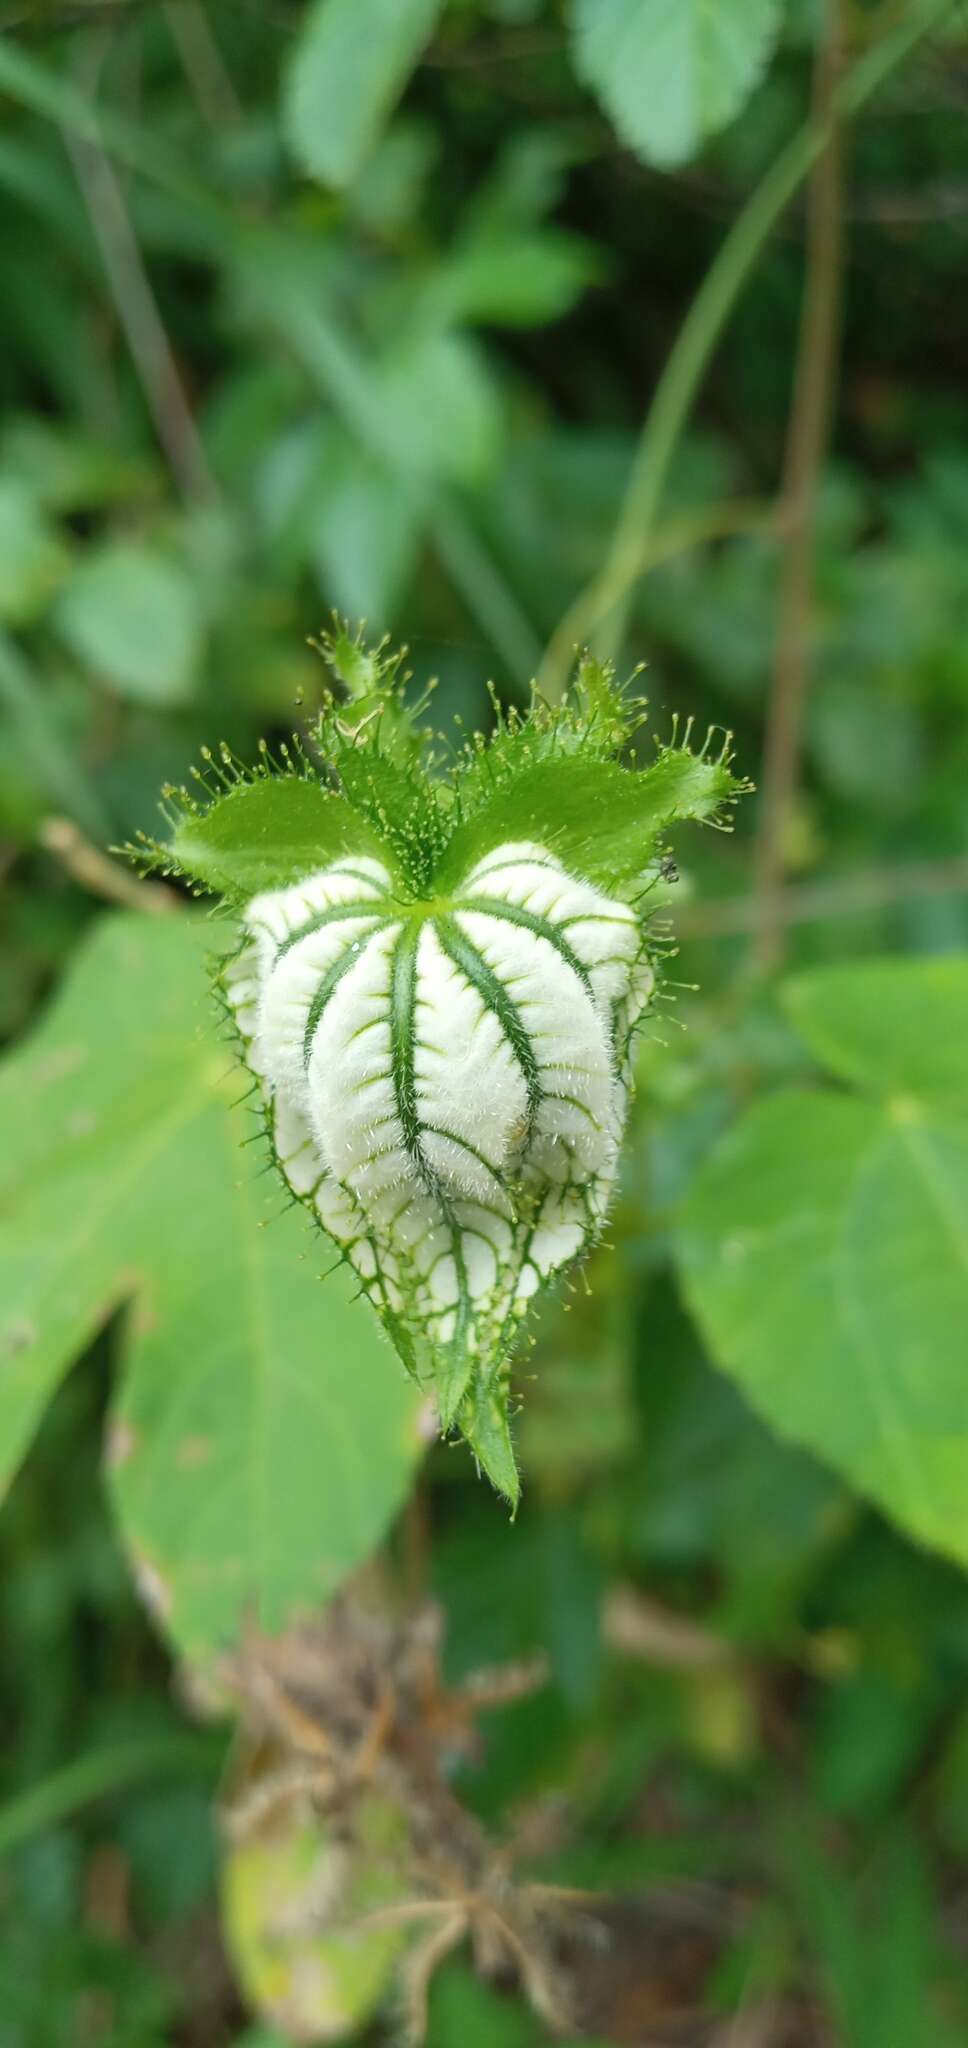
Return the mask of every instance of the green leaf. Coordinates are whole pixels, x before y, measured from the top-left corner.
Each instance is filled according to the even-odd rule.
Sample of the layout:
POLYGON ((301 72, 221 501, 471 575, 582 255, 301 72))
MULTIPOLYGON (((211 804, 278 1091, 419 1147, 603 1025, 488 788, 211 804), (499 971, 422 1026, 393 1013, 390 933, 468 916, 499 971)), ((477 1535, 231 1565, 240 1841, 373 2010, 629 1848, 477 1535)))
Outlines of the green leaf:
POLYGON ((308 174, 334 186, 348 186, 361 170, 436 23, 442 0, 317 0, 305 19, 287 75, 283 103, 284 132, 294 157, 308 174))
POLYGON ((965 1333, 968 1323, 968 959, 884 961, 814 973, 789 985, 785 1004, 824 1066, 864 1092, 785 1090, 757 1106, 718 1144, 697 1178, 683 1218, 678 1247, 687 1296, 717 1362, 735 1377, 765 1419, 824 1458, 917 1538, 968 1565, 968 1439, 964 1383, 965 1333))
POLYGON ((4 1151, 0 1177, 0 1478, 9 1479, 60 1376, 114 1309, 132 1301, 121 1339, 126 1372, 109 1431, 111 1485, 146 1595, 182 1649, 196 1655, 230 1638, 246 1612, 277 1629, 296 1605, 324 1599, 379 1540, 418 1454, 414 1394, 342 1272, 319 1282, 316 1244, 296 1214, 277 1215, 279 1202, 244 1142, 258 1126, 240 1096, 241 1074, 207 1027, 211 1008, 204 963, 214 935, 206 919, 121 917, 103 920, 30 1046, 8 1060, 0 1076, 4 1151))
POLYGON ((267 888, 284 887, 349 852, 376 853, 385 860, 387 854, 362 821, 341 798, 316 781, 295 776, 265 776, 250 782, 240 782, 204 810, 184 812, 168 847, 160 849, 161 862, 215 892, 239 901, 267 888))
POLYGON ((70 552, 41 512, 34 490, 17 478, 0 478, 0 623, 16 627, 27 625, 42 613, 70 569, 70 552))
POLYGON ((63 592, 56 608, 56 621, 63 639, 85 665, 124 696, 140 703, 166 705, 181 702, 193 693, 202 650, 202 630, 194 585, 184 570, 157 550, 141 543, 117 542, 89 554, 63 592))
POLYGON ((469 335, 429 329, 402 337, 384 357, 376 381, 388 416, 395 421, 395 457, 402 469, 417 478, 436 477, 464 484, 479 482, 494 469, 500 450, 502 419, 500 397, 483 356, 469 335))
POLYGON ((473 235, 455 253, 431 288, 431 302, 451 319, 526 327, 556 320, 569 312, 589 284, 600 282, 607 274, 607 262, 594 244, 563 230, 545 228, 528 231, 473 235))
POLYGON ((733 119, 759 79, 771 52, 781 22, 778 0, 572 0, 572 49, 577 74, 602 101, 623 140, 648 162, 667 168, 693 157, 709 137, 733 119))
POLYGON ((845 1081, 874 1094, 900 1092, 963 1103, 968 1095, 968 967, 962 957, 948 956, 928 961, 900 963, 891 958, 866 962, 862 967, 834 968, 791 980, 784 990, 784 1006, 818 1062, 845 1081))
POLYGON ((516 773, 454 833, 435 881, 442 887, 460 875, 477 856, 504 839, 536 840, 552 850, 568 867, 592 881, 614 886, 641 878, 666 830, 679 821, 713 820, 738 787, 724 759, 691 754, 687 749, 667 748, 647 770, 628 770, 614 763, 584 759, 576 755, 547 759, 516 773))
POLYGON ((0 739, 6 770, 20 787, 33 785, 64 814, 75 819, 96 841, 109 835, 110 820, 85 768, 63 730, 56 703, 49 690, 37 687, 36 676, 13 639, 0 630, 0 739))
POLYGON ((0 433, 0 462, 6 472, 28 487, 45 508, 64 514, 147 497, 157 491, 158 477, 149 460, 75 428, 53 422, 38 414, 25 413, 12 415, 0 433))
POLYGON ((377 630, 389 623, 413 571, 419 550, 421 521, 411 493, 393 472, 345 444, 328 480, 319 508, 307 521, 309 545, 331 606, 348 616, 364 618, 377 630))

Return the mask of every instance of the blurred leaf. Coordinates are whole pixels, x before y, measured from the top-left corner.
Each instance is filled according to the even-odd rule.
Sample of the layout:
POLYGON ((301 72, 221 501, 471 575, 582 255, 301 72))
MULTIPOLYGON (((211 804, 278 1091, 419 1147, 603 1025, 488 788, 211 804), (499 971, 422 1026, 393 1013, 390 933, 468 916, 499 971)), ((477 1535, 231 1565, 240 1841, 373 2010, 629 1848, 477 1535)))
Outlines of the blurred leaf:
POLYGON ((832 968, 788 982, 783 1004, 817 1061, 845 1082, 876 1095, 901 1093, 936 1099, 938 1108, 947 1102, 956 1113, 968 1093, 968 959, 949 957, 923 962, 885 959, 847 968, 832 968))
POLYGON ((429 329, 402 338, 384 358, 377 380, 387 415, 395 420, 394 438, 396 460, 412 473, 469 483, 479 480, 493 468, 499 453, 502 413, 499 395, 480 350, 468 336, 429 329))
POLYGON ((117 1840, 127 1859, 138 1905, 153 1923, 170 1924, 189 1912, 201 1910, 212 1891, 216 1865, 216 1828, 211 1789, 175 1782, 163 1787, 140 1788, 125 1804, 116 1824, 117 1840))
MULTIPOLYGON (((547 2029, 521 2001, 503 1996, 461 1964, 449 1963, 435 1975, 431 1986, 429 2026, 425 2048, 482 2048, 542 2048, 549 2038, 547 2029)), ((608 2048, 608 2043, 594 2040, 583 2032, 567 2036, 572 2048, 608 2048)))
POLYGON ((826 1458, 921 1540, 968 1564, 968 1431, 965 1427, 963 1369, 968 1303, 968 959, 924 962, 884 961, 808 975, 786 992, 790 1012, 823 1065, 865 1092, 783 1091, 756 1106, 712 1151, 687 1202, 679 1236, 679 1254, 689 1301, 716 1359, 773 1425, 826 1458))
POLYGON ((576 1712, 588 1709, 596 1693, 601 1667, 601 1582, 595 1561, 583 1542, 579 1523, 573 1509, 547 1512, 539 1526, 536 1565, 541 1591, 544 1631, 554 1677, 570 1707, 576 1712))
POLYGON ((433 304, 442 306, 453 319, 527 327, 555 321, 570 310, 589 284, 602 281, 607 271, 603 257, 591 242, 562 230, 546 229, 512 234, 474 236, 457 249, 448 262, 433 293, 433 304))
POLYGON ((131 453, 127 448, 112 448, 105 441, 51 422, 38 415, 24 414, 9 419, 0 435, 0 466, 28 487, 45 507, 64 514, 87 510, 155 493, 158 483, 158 472, 148 459, 131 453))
POLYGON ((269 1215, 252 1155, 239 1148, 252 1131, 251 1114, 238 1106, 240 1076, 212 1033, 203 961, 213 935, 205 919, 122 916, 101 922, 58 1000, 26 1049, 9 1059, 0 1079, 4 1139, 2 1273, 4 1373, 0 1382, 0 1459, 5 1477, 16 1467, 57 1379, 115 1307, 135 1297, 124 1340, 126 1371, 109 1437, 111 1484, 146 1599, 183 1649, 195 1655, 229 1639, 246 1612, 277 1629, 295 1605, 325 1598, 375 1544, 400 1498, 417 1454, 414 1396, 340 1271, 319 1283, 313 1244, 294 1214, 269 1215))
POLYGON ((889 692, 887 676, 879 693, 872 690, 869 668, 862 674, 841 673, 832 661, 810 697, 808 728, 811 750, 828 787, 848 802, 866 805, 874 812, 902 812, 910 808, 923 776, 923 751, 921 725, 915 707, 889 692))
POLYGON ((391 237, 412 222, 418 214, 433 165, 438 154, 439 142, 435 127, 419 118, 402 117, 394 122, 364 166, 347 199, 355 217, 369 230, 391 237))
POLYGON ((600 98, 624 141, 647 161, 665 168, 684 162, 699 150, 707 137, 733 119, 758 80, 768 60, 780 22, 779 0, 572 0, 572 48, 577 73, 600 98))
POLYGON ((865 1883, 856 1883, 815 1845, 807 1825, 792 1832, 786 1849, 791 1878, 798 1896, 805 1938, 813 1950, 851 2048, 922 2048, 926 2038, 941 2048, 954 2048, 961 2035, 949 2028, 931 1982, 935 1974, 935 1940, 931 1922, 933 1901, 930 1877, 920 1845, 901 1827, 886 1837, 870 1857, 865 1883))
POLYGON ((42 513, 34 490, 14 477, 4 476, 0 478, 0 623, 23 627, 42 613, 70 570, 70 552, 42 513))
POLYGON ((0 725, 6 761, 17 764, 22 775, 24 768, 53 807, 73 818, 96 839, 106 839, 110 830, 108 816, 71 741, 57 696, 49 687, 49 678, 42 681, 28 665, 13 640, 0 632, 0 725))
POLYGON ((363 165, 435 25, 442 0, 315 0, 301 29, 288 70, 283 105, 285 137, 294 156, 307 173, 337 187, 350 184, 363 165))
POLYGON ((540 2048, 545 2032, 524 2006, 500 1995, 483 1983, 466 1968, 450 1964, 435 1977, 431 1986, 429 2027, 426 2048, 453 2048, 458 2041, 462 2048, 540 2048))
POLYGON ((541 648, 515 594, 455 499, 443 494, 432 473, 441 466, 464 482, 496 462, 500 408, 492 383, 483 376, 480 358, 463 338, 430 333, 437 354, 430 361, 411 345, 396 358, 374 368, 321 308, 307 281, 301 250, 264 233, 248 239, 238 274, 243 291, 278 338, 282 335, 360 446, 396 472, 400 483, 413 488, 415 505, 423 514, 436 551, 466 603, 520 685, 536 670, 541 648), (434 363, 445 388, 437 391, 434 363), (451 344, 446 363, 440 344, 451 344))
POLYGON ((719 1592, 715 1613, 720 1632, 735 1641, 777 1649, 795 1638, 804 1594, 849 1521, 852 1507, 823 1467, 791 1444, 778 1443, 729 1382, 713 1370, 669 1275, 651 1280, 640 1308, 640 1332, 635 1368, 640 1420, 638 1438, 631 1436, 629 1477, 616 1491, 615 1509, 624 1551, 653 1574, 702 1573, 706 1561, 714 1558, 719 1592), (759 1540, 765 1527, 772 1533, 769 1545, 759 1540))
POLYGON ((902 1688, 874 1670, 864 1669, 846 1676, 824 1691, 812 1749, 813 1779, 823 1805, 838 1814, 862 1815, 886 1806, 898 1797, 904 1775, 913 1769, 933 1716, 931 1695, 913 1686, 902 1688))
POLYGON ((186 571, 157 550, 137 542, 113 542, 89 553, 63 592, 56 609, 56 622, 66 644, 97 676, 133 701, 162 705, 180 702, 192 695, 202 651, 202 634, 194 585, 186 571))
POLYGON ((489 173, 470 195, 466 213, 467 225, 475 237, 498 237, 527 228, 532 228, 554 208, 562 196, 569 168, 584 154, 581 138, 572 136, 567 129, 542 122, 508 134, 489 173))
POLYGON ((968 1707, 963 1705, 945 1743, 937 1769, 936 1782, 936 1817, 942 1841, 962 1863, 968 1855, 968 1707))
POLYGON ((395 475, 359 453, 348 449, 341 465, 338 461, 331 470, 319 509, 307 523, 307 537, 329 605, 347 616, 363 618, 376 631, 387 630, 414 568, 419 549, 422 522, 411 494, 395 475))

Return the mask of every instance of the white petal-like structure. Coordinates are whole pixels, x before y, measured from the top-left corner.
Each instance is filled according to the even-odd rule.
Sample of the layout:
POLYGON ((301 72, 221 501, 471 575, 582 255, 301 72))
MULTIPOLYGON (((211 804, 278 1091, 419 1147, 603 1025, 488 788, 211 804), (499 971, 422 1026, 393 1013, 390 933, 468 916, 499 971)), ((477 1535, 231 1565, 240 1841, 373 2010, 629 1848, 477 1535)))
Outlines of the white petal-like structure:
POLYGON ((396 896, 390 874, 377 859, 346 857, 285 889, 257 896, 246 911, 244 943, 227 970, 226 985, 250 1066, 261 1080, 277 1160, 294 1193, 309 1205, 352 1264, 409 1368, 436 1387, 443 1422, 450 1424, 473 1377, 503 1374, 516 1328, 536 1290, 595 1240, 610 1200, 626 1107, 630 1039, 655 983, 635 909, 570 874, 538 843, 501 844, 479 861, 448 900, 419 904, 396 896))

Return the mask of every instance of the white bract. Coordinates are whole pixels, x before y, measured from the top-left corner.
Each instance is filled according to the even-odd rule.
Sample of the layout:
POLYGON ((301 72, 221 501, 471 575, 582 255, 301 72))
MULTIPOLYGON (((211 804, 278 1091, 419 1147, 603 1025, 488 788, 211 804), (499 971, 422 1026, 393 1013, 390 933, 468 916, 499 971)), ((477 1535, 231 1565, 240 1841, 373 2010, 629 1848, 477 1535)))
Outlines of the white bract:
POLYGON ((572 875, 539 843, 517 842, 496 846, 446 899, 419 904, 397 897, 389 870, 373 857, 344 857, 292 886, 256 895, 243 915, 245 941, 227 973, 228 991, 250 1066, 263 1086, 275 1156, 293 1192, 308 1204, 351 1263, 410 1369, 435 1386, 442 1422, 449 1427, 472 1379, 500 1396, 515 1329, 536 1289, 575 1259, 599 1233, 613 1186, 626 1108, 630 1040, 655 983, 636 910, 572 875))

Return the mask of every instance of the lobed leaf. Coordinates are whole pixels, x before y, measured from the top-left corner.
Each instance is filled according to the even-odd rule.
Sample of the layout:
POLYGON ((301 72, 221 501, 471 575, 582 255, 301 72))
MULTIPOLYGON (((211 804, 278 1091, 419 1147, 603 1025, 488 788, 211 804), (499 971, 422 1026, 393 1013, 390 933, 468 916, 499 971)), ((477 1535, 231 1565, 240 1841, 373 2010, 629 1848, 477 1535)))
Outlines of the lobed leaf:
POLYGON ((419 1454, 415 1397, 342 1271, 320 1284, 310 1238, 297 1215, 283 1214, 241 1147, 256 1127, 239 1097, 239 1071, 206 1030, 211 1005, 205 968, 212 930, 203 919, 117 917, 102 920, 32 1042, 0 1071, 4 1148, 0 1179, 0 1481, 9 1480, 59 1379, 110 1315, 124 1302, 134 1304, 122 1338, 124 1373, 109 1429, 110 1483, 145 1592, 181 1649, 196 1656, 230 1639, 246 1613, 273 1630, 300 1604, 323 1600, 379 1540, 419 1454))
POLYGON ((760 78, 778 32, 781 18, 778 0, 572 0, 572 50, 577 73, 600 98, 623 140, 647 161, 666 168, 681 164, 697 153, 708 137, 732 120, 760 78))
POLYGON ((789 985, 786 1005, 827 1069, 862 1086, 862 1097, 828 1089, 784 1091, 757 1106, 717 1145, 694 1184, 679 1232, 679 1255, 687 1297, 717 1362, 734 1377, 767 1420, 826 1459, 918 1539, 968 1564, 968 1430, 965 1405, 965 1332, 968 1327, 968 1071, 964 1056, 968 1003, 968 958, 921 962, 885 961, 816 972, 789 985))

